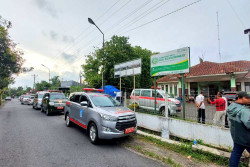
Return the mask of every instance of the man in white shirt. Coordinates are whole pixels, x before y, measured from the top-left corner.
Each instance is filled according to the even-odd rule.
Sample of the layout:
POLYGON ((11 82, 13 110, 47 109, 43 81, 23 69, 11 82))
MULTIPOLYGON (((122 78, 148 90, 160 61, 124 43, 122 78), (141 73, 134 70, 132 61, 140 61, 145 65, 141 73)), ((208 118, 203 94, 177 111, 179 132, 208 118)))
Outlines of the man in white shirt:
POLYGON ((198 114, 197 119, 198 123, 201 123, 200 120, 202 117, 202 123, 205 124, 205 110, 204 97, 204 93, 202 92, 201 91, 200 95, 197 96, 195 102, 195 103, 197 107, 198 114))

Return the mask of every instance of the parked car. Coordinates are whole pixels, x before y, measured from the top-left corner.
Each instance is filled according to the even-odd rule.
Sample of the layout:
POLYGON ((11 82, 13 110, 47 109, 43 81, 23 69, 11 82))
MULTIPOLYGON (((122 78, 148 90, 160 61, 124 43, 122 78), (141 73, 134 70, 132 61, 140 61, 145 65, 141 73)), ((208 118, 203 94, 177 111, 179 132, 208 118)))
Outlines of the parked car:
POLYGON ((222 96, 226 98, 228 102, 228 107, 232 102, 236 101, 237 95, 238 92, 232 92, 228 91, 230 92, 223 92, 223 95, 222 96))
MULTIPOLYGON (((136 89, 132 91, 130 98, 130 104, 136 103, 139 107, 140 108, 151 110, 154 110, 155 98, 155 94, 154 89, 136 89), (134 96, 135 93, 135 98, 134 96)), ((168 96, 168 115, 176 115, 177 112, 181 112, 181 102, 173 97, 169 95, 168 96)), ((156 92, 157 92, 156 97, 156 110, 160 112, 160 113, 164 115, 165 113, 165 92, 162 90, 157 89, 156 92)))
POLYGON ((24 95, 21 95, 19 98, 20 102, 21 102, 24 95))
POLYGON ((8 96, 4 99, 7 101, 11 101, 11 97, 9 96, 8 96))
POLYGON ((38 91, 35 95, 33 105, 33 109, 40 109, 41 108, 42 100, 43 97, 46 92, 47 94, 47 91, 38 91))
POLYGON ((41 111, 46 113, 47 117, 48 116, 52 113, 59 113, 64 111, 64 108, 66 104, 66 100, 67 100, 64 94, 59 92, 49 92, 45 93, 45 94, 42 99, 41 110, 41 111))
POLYGON ((25 96, 24 94, 22 98, 21 99, 21 104, 28 104, 29 101, 28 101, 31 95, 27 94, 25 96))
POLYGON ((28 100, 28 105, 33 105, 34 100, 34 96, 31 95, 29 99, 28 100))
MULTIPOLYGON (((119 102, 109 95, 95 92, 78 92, 71 94, 69 99, 66 103, 66 106, 64 112, 66 124, 69 128, 73 122, 74 123, 87 130, 89 136, 90 142, 94 144, 98 143, 98 139, 110 139, 123 137, 136 132, 137 127, 136 125, 137 123, 135 114, 129 109, 125 107, 121 106, 119 102)), ((92 89, 93 91, 96 89, 92 89)))

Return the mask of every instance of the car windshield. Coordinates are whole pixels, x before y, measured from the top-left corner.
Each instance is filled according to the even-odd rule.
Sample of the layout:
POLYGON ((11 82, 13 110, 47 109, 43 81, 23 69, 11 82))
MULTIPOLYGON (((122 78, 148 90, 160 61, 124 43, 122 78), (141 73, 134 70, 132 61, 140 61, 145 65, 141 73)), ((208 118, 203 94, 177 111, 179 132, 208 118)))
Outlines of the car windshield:
POLYGON ((44 94, 38 94, 38 98, 41 99, 39 98, 43 98, 44 94))
POLYGON ((93 102, 95 106, 102 107, 109 107, 120 106, 120 103, 116 100, 110 96, 106 95, 91 95, 90 97, 93 102))
POLYGON ((227 99, 235 99, 236 98, 236 94, 228 94, 224 95, 227 99))
POLYGON ((30 99, 34 99, 34 96, 31 96, 30 99))
POLYGON ((62 93, 59 93, 55 94, 50 94, 50 99, 66 99, 65 95, 62 93))
POLYGON ((31 98, 29 97, 31 96, 27 95, 22 96, 25 98, 31 98))

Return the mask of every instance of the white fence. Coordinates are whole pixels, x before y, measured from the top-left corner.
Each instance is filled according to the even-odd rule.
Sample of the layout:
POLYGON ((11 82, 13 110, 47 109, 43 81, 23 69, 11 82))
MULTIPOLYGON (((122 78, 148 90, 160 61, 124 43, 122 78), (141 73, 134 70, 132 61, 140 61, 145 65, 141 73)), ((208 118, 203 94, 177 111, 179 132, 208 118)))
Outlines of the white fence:
POLYGON ((223 148, 233 147, 233 141, 231 137, 230 130, 228 129, 223 128, 211 125, 202 124, 175 119, 171 118, 167 118, 159 116, 152 115, 140 113, 136 112, 137 119, 138 123, 137 122, 138 126, 148 129, 160 132, 165 131, 163 132, 168 131, 171 136, 174 136, 190 140, 197 139, 201 139, 204 143, 212 145, 219 147, 225 147, 223 148))

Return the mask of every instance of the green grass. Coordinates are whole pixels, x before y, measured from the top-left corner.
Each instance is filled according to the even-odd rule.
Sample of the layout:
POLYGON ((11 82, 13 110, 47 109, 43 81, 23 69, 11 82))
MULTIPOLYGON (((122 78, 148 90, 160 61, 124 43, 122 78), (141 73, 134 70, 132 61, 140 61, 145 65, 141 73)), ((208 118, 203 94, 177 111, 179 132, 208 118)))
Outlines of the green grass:
MULTIPOLYGON (((197 160, 204 163, 215 163, 219 165, 229 166, 229 159, 221 156, 215 155, 211 153, 206 152, 199 150, 195 150, 197 151, 192 150, 192 142, 188 143, 183 143, 180 145, 168 144, 170 143, 163 142, 159 140, 149 136, 145 136, 137 135, 136 138, 144 141, 148 143, 154 143, 158 146, 163 148, 168 149, 186 156, 190 156, 196 160, 197 160)), ((247 167, 247 164, 243 163, 241 163, 240 166, 243 167, 247 167)))

